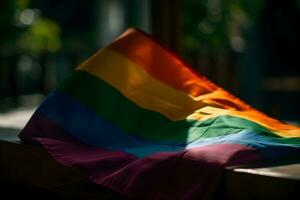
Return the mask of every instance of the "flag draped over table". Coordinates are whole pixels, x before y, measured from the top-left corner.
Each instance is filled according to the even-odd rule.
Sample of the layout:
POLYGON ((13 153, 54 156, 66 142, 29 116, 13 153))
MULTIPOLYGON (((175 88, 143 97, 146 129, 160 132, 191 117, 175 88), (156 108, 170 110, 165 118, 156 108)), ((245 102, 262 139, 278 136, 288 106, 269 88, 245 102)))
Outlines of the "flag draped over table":
POLYGON ((70 167, 79 167, 86 170, 88 178, 95 182, 127 196, 140 199, 178 199, 205 198, 210 196, 215 189, 223 168, 227 166, 280 160, 300 156, 300 129, 273 119, 256 110, 192 70, 177 57, 154 41, 146 34, 134 29, 129 29, 109 46, 99 51, 81 65, 54 91, 49 95, 36 111, 19 136, 25 143, 40 143, 56 160, 70 167))

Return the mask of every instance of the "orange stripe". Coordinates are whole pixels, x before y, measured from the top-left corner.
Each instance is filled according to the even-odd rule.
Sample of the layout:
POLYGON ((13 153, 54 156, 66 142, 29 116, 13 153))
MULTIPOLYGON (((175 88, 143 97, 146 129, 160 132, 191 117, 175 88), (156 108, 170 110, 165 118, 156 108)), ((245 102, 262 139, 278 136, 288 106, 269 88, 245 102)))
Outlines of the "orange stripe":
POLYGON ((250 109, 250 106, 231 95, 224 90, 208 80, 205 77, 198 74, 189 67, 173 53, 158 44, 149 36, 141 32, 134 29, 129 29, 108 47, 109 48, 114 50, 125 56, 134 62, 140 67, 154 77, 176 89, 183 91, 192 96, 196 97, 202 95, 207 94, 216 90, 222 91, 218 96, 210 100, 211 103, 220 105, 224 108, 234 108, 240 110, 250 109), (227 99, 231 99, 231 102, 227 101, 223 101, 220 99, 227 99))
POLYGON ((216 88, 214 85, 202 80, 200 82, 199 78, 178 59, 169 52, 165 50, 150 38, 144 34, 138 31, 133 29, 129 29, 120 37, 115 42, 111 44, 108 48, 113 49, 124 55, 131 60, 137 64, 154 77, 160 80, 177 89, 182 90, 194 96, 196 96, 210 92, 216 88))

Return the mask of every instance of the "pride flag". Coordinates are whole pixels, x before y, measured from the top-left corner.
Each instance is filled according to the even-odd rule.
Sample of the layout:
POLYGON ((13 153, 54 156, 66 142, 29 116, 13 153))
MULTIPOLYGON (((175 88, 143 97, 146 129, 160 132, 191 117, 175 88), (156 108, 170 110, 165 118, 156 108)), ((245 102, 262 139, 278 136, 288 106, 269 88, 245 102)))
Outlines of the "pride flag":
POLYGON ((88 178, 97 183, 129 197, 139 199, 189 199, 210 197, 216 189, 224 167, 229 166, 279 161, 300 158, 300 128, 283 123, 260 112, 192 70, 183 61, 142 32, 134 29, 129 29, 107 47, 100 50, 76 69, 56 90, 51 93, 39 107, 19 136, 25 143, 40 144, 58 161, 69 167, 78 167, 85 170, 88 178))

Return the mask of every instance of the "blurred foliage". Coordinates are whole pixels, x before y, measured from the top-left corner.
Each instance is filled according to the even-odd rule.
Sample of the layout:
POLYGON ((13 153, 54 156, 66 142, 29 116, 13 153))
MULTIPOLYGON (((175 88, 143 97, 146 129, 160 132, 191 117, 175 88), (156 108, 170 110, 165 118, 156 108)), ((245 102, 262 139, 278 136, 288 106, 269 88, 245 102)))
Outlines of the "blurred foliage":
POLYGON ((245 43, 243 39, 243 31, 248 28, 255 22, 259 20, 262 7, 263 1, 235 0, 185 0, 183 3, 184 20, 183 18, 184 28, 184 32, 183 45, 187 54, 204 51, 210 54, 213 54, 219 51, 229 50, 242 51, 245 46, 245 43))
POLYGON ((57 25, 57 24, 50 20, 46 18, 42 18, 37 20, 34 24, 28 27, 27 31, 26 31, 21 35, 20 36, 17 41, 17 45, 22 50, 31 52, 36 53, 45 51, 49 52, 53 52, 57 51, 60 47, 60 41, 59 37, 60 33, 60 29, 57 25))
POLYGON ((55 22, 45 17, 43 17, 41 12, 37 9, 30 8, 30 0, 5 0, 0 2, 0 29, 1 33, 0 42, 0 50, 2 53, 17 52, 38 53, 49 52, 53 52, 59 50, 61 43, 60 35, 61 33, 59 25, 55 22))

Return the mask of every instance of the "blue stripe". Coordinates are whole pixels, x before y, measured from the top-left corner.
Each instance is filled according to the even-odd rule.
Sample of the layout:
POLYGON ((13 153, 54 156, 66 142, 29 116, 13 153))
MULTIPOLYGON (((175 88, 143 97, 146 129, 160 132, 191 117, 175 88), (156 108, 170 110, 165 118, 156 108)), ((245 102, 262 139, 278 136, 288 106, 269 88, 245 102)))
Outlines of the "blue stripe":
POLYGON ((288 156, 300 156, 300 138, 284 138, 267 135, 249 130, 244 130, 237 133, 221 136, 210 138, 203 138, 196 141, 187 145, 185 149, 189 149, 194 147, 203 146, 211 144, 222 144, 226 143, 241 144, 256 149, 261 152, 262 156, 267 160, 274 160, 282 158, 288 156), (287 140, 291 143, 287 143, 283 140, 287 140))
POLYGON ((299 154, 300 144, 300 138, 290 139, 288 140, 293 142, 295 144, 289 144, 282 142, 286 138, 267 136, 262 133, 258 133, 253 131, 244 130, 237 133, 210 138, 201 138, 196 141, 186 145, 181 146, 168 144, 156 144, 145 141, 141 138, 138 138, 126 133, 121 129, 100 117, 88 107, 69 96, 66 95, 60 92, 54 92, 48 96, 42 105, 38 109, 38 111, 81 141, 87 144, 112 150, 121 150, 139 157, 144 157, 151 154, 159 152, 174 152, 186 149, 213 144, 221 144, 228 143, 245 145, 251 147, 260 151, 265 159, 275 159, 294 154, 299 154))
POLYGON ((52 92, 46 99, 38 109, 37 112, 39 112, 58 125, 63 128, 72 135, 84 143, 94 146, 100 147, 112 150, 121 150, 139 157, 144 157, 151 154, 159 152, 171 152, 183 150, 184 146, 177 146, 156 144, 152 144, 138 139, 128 134, 124 133, 124 131, 101 118, 94 112, 86 106, 72 98, 60 92, 52 92))

